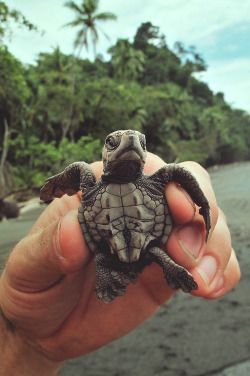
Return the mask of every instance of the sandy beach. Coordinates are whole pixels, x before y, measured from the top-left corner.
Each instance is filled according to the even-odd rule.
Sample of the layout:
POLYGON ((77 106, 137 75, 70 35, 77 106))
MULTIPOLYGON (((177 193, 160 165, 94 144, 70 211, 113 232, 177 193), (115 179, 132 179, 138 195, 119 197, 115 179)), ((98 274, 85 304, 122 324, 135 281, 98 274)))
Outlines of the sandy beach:
MULTIPOLYGON (((218 203, 225 213, 227 217, 232 236, 232 242, 240 263, 242 272, 242 279, 234 291, 218 300, 209 301, 181 293, 177 294, 168 304, 163 306, 154 316, 135 331, 126 336, 91 354, 67 362, 58 374, 62 376, 125 376, 129 375, 138 376, 206 376, 210 375, 223 376, 237 375, 246 376, 250 374, 250 312, 250 195, 250 162, 232 165, 222 166, 209 171, 211 176, 218 203), (236 365, 241 365, 241 371, 237 371, 236 365)), ((44 207, 37 207, 23 213, 20 219, 0 223, 0 254, 2 261, 18 239, 26 234, 44 207)))

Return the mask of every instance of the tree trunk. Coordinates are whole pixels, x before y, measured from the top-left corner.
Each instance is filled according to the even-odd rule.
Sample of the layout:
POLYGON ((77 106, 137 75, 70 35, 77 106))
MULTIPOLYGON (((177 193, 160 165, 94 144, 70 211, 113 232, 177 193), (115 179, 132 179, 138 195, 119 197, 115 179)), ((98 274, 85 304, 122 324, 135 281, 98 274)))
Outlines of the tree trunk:
POLYGON ((69 126, 71 125, 69 121, 69 119, 62 121, 61 124, 61 138, 59 144, 65 139, 67 134, 71 127, 69 126))
POLYGON ((74 109, 74 99, 76 88, 76 73, 77 57, 74 57, 72 64, 71 71, 71 79, 70 88, 71 102, 69 108, 68 118, 66 122, 67 125, 66 126, 67 131, 65 132, 63 128, 65 126, 63 125, 62 129, 62 135, 60 143, 63 140, 67 133, 72 127, 72 121, 74 109))
POLYGON ((6 118, 3 119, 4 129, 4 134, 2 147, 2 151, 0 163, 0 197, 4 195, 5 194, 7 189, 6 184, 6 180, 4 171, 5 163, 7 158, 8 150, 8 142, 10 135, 11 132, 9 128, 8 123, 6 118))

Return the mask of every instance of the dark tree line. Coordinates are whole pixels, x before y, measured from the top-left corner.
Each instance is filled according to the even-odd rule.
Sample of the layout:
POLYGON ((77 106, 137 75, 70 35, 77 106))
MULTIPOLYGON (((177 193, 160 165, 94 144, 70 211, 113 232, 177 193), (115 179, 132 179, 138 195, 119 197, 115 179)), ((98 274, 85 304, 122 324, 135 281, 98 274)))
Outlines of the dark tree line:
MULTIPOLYGON (((214 94, 206 84, 195 78, 195 73, 208 69, 206 63, 193 46, 187 47, 180 42, 175 43, 174 51, 169 49, 165 36, 161 34, 159 28, 148 22, 139 27, 132 42, 127 39, 119 39, 109 50, 110 58, 107 62, 97 54, 94 62, 71 55, 64 55, 57 46, 51 53, 41 52, 35 65, 25 66, 12 55, 0 38, 0 184, 1 194, 12 186, 39 186, 47 176, 51 175, 75 160, 83 160, 90 162, 101 157, 102 144, 106 135, 114 130, 131 128, 144 132, 148 141, 148 150, 156 153, 168 161, 181 161, 189 159, 197 161, 205 166, 249 159, 250 155, 250 115, 242 110, 234 110, 225 101, 222 93, 214 94)), ((27 20, 19 16, 19 23, 32 26, 27 20)), ((107 12, 101 17, 116 18, 111 13, 107 12)), ((65 5, 75 8, 71 1, 65 5)), ((84 44, 87 30, 82 35, 84 44)), ((84 0, 82 5, 92 2, 84 0)))

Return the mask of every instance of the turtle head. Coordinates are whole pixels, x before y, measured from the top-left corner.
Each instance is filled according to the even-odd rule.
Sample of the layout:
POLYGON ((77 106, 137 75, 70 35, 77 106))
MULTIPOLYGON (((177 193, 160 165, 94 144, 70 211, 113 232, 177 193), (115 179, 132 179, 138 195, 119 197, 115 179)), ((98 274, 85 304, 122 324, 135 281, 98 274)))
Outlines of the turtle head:
POLYGON ((119 130, 121 131, 116 131, 108 135, 105 141, 102 155, 103 157, 103 164, 104 176, 117 182, 128 182, 132 181, 141 174, 142 174, 147 154, 146 149, 146 140, 144 135, 137 131, 131 130, 119 130))

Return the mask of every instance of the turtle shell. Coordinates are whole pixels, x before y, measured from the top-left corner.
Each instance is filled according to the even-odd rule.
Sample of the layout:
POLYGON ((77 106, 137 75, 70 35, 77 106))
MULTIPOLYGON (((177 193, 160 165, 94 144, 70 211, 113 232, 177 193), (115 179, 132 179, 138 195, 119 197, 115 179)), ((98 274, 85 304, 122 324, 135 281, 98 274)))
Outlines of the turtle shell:
POLYGON ((157 241, 157 244, 161 246, 165 244, 171 231, 171 216, 162 189, 158 190, 146 181, 146 174, 134 182, 123 184, 111 183, 107 184, 100 181, 82 197, 82 203, 79 209, 79 220, 86 240, 88 245, 92 251, 97 252, 104 238, 109 247, 111 253, 117 252, 120 261, 129 262, 137 261, 142 253, 146 252, 148 245, 153 241, 157 241))

